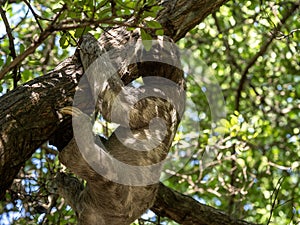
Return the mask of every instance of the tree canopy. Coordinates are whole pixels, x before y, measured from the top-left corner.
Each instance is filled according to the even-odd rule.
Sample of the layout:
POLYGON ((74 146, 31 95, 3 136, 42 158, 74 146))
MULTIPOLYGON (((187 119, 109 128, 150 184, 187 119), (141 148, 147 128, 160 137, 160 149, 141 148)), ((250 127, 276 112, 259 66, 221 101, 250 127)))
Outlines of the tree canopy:
MULTIPOLYGON (((159 192, 157 203, 134 224, 177 224, 183 222, 180 210, 188 215, 197 207, 190 200, 215 208, 223 215, 257 224, 300 224, 300 72, 300 38, 299 1, 266 0, 262 1, 189 1, 144 1, 110 0, 96 1, 88 0, 38 1, 18 1, 10 0, 1 2, 0 43, 0 72, 1 132, 0 151, 1 191, 4 195, 0 204, 0 224, 76 224, 76 214, 53 190, 52 181, 56 173, 63 169, 57 158, 57 148, 47 141, 56 128, 50 109, 44 112, 25 104, 30 97, 24 90, 30 86, 41 84, 40 88, 45 90, 43 97, 58 109, 71 102, 69 98, 75 91, 61 93, 53 87, 60 81, 68 91, 76 87, 76 79, 47 76, 60 62, 73 55, 82 35, 90 31, 97 39, 111 27, 125 26, 129 31, 138 29, 143 40, 150 40, 152 34, 170 36, 182 51, 182 65, 188 64, 191 69, 185 73, 187 84, 186 94, 187 98, 186 109, 171 147, 172 163, 163 173, 168 178, 162 180, 164 185, 177 191, 164 195, 159 192), (6 140, 13 140, 11 146, 21 149, 33 148, 32 152, 22 152, 10 150, 11 162, 9 168, 5 163, 6 140), (158 202, 168 196, 178 199, 179 208, 172 204, 162 208, 168 201, 158 202), (24 108, 24 114, 10 114, 18 105, 24 108), (27 143, 18 135, 25 132, 31 142, 27 143), (9 126, 19 128, 8 134, 12 138, 5 136, 9 126), (12 186, 10 180, 10 170, 16 172, 12 186), (25 163, 18 158, 18 154, 28 158, 25 163), (38 118, 39 123, 34 123, 32 118, 38 118), (17 95, 24 92, 23 97, 17 95)), ((95 131, 105 137, 112 133, 114 125, 99 119, 95 131)), ((79 67, 76 61, 66 61, 61 67, 67 65, 79 67)), ((207 221, 197 224, 210 224, 209 218, 214 214, 207 214, 207 221)))

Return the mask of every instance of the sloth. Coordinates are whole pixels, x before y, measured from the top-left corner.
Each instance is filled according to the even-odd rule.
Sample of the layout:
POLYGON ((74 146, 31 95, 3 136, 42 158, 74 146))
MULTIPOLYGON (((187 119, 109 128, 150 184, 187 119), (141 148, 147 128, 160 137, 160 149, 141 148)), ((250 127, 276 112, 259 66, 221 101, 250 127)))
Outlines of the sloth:
MULTIPOLYGON (((79 48, 81 61, 85 72, 96 73, 96 77, 90 78, 90 87, 96 87, 96 110, 105 120, 120 124, 107 140, 93 135, 87 136, 86 133, 91 133, 92 127, 91 117, 75 106, 62 108, 59 113, 73 116, 73 125, 79 126, 77 133, 59 155, 60 162, 76 175, 87 182, 84 186, 76 177, 63 173, 58 173, 55 179, 59 193, 75 211, 80 225, 129 224, 138 218, 149 208, 153 205, 158 188, 159 178, 163 161, 167 156, 170 148, 184 109, 184 78, 182 70, 178 67, 156 61, 142 61, 130 64, 131 53, 124 52, 123 45, 131 40, 135 40, 140 36, 135 32, 129 32, 124 29, 114 29, 113 34, 106 31, 98 41, 90 34, 84 35, 79 48), (119 63, 119 68, 115 74, 104 80, 103 75, 112 66, 119 63), (111 56, 111 65, 96 58, 103 56, 107 51, 115 51, 111 56), (123 85, 141 76, 144 84, 138 87, 123 85), (159 81, 160 77, 171 81, 177 85, 159 81), (99 151, 96 154, 94 149, 95 145, 99 151), (84 137, 79 140, 75 136, 84 137), (88 154, 83 154, 82 148, 88 154)), ((178 64, 179 58, 177 51, 171 48, 165 48, 162 41, 152 45, 152 53, 155 58, 167 57, 178 64)), ((135 46, 135 57, 150 53, 135 46)))

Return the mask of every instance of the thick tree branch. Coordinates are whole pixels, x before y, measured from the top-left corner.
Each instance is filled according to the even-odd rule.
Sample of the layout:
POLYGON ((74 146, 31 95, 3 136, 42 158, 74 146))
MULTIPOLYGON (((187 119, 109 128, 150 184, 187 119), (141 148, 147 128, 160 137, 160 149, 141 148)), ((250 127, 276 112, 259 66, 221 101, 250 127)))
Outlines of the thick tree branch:
POLYGON ((60 121, 56 112, 59 109, 67 105, 71 105, 73 96, 80 77, 83 73, 80 62, 76 56, 65 60, 52 72, 44 76, 35 79, 1 97, 0 102, 0 122, 1 126, 0 141, 0 199, 5 194, 5 190, 9 188, 14 178, 25 161, 30 158, 35 149, 47 140, 55 130, 60 121))
POLYGON ((188 0, 190 1, 182 0, 178 0, 176 1, 164 1, 162 5, 165 7, 160 13, 157 19, 162 25, 165 31, 165 35, 172 37, 175 42, 184 37, 187 32, 206 18, 210 14, 218 9, 221 5, 225 4, 228 0, 217 0, 213 1, 201 0, 188 0))
POLYGON ((167 217, 181 224, 186 225, 196 224, 199 225, 255 225, 251 223, 233 218, 232 218, 223 212, 218 210, 214 208, 200 203, 188 196, 182 194, 165 186, 161 182, 158 192, 156 200, 154 206, 150 209, 158 215, 167 217))

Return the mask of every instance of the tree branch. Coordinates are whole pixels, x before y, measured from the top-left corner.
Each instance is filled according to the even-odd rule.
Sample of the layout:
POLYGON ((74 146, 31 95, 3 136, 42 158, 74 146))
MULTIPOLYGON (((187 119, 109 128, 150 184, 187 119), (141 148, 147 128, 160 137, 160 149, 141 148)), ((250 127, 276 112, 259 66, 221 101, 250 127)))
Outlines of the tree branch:
POLYGON ((171 37, 175 42, 184 37, 189 30, 198 24, 206 18, 210 14, 217 10, 221 5, 225 4, 229 0, 217 0, 213 1, 201 0, 188 0, 190 1, 182 0, 178 0, 174 1, 164 1, 162 4, 165 8, 161 11, 157 18, 157 20, 161 23, 166 35, 171 37))
POLYGON ((31 12, 33 15, 36 21, 41 32, 43 32, 43 29, 39 21, 39 15, 35 13, 34 9, 32 7, 28 1, 27 0, 23 0, 28 7, 31 12))
POLYGON ((156 200, 153 207, 150 209, 158 215, 167 217, 175 221, 180 224, 187 225, 191 224, 206 225, 253 225, 255 224, 233 218, 225 214, 225 213, 214 208, 200 203, 188 196, 182 194, 165 186, 161 182, 160 184, 156 200))
MULTIPOLYGON (((9 43, 10 55, 11 55, 13 60, 17 57, 16 54, 14 43, 14 37, 13 37, 11 28, 8 21, 4 10, 0 6, 0 13, 5 25, 7 36, 8 34, 9 43)), ((14 87, 15 88, 17 87, 17 83, 19 79, 18 74, 18 68, 16 64, 13 68, 14 87)))
POLYGON ((5 190, 9 188, 13 180, 17 174, 20 168, 36 149, 50 137, 57 127, 60 121, 56 111, 64 106, 72 104, 72 99, 74 95, 76 87, 83 72, 80 61, 76 56, 65 60, 53 71, 46 75, 37 78, 19 87, 0 98, 0 164, 0 199, 4 196, 5 190))

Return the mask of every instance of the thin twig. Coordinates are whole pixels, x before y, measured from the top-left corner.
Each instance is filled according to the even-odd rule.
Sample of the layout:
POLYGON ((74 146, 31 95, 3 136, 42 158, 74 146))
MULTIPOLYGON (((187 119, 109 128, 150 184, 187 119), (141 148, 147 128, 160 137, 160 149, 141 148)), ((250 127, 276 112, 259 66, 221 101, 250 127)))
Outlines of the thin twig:
POLYGON ((278 198, 279 190, 280 192, 280 186, 281 188, 283 181, 284 183, 284 177, 281 177, 278 181, 274 190, 273 191, 271 196, 271 200, 273 199, 272 206, 270 213, 270 215, 268 219, 267 225, 270 224, 271 220, 275 207, 277 198, 278 198), (274 197, 274 200, 273 198, 274 197))
POLYGON ((39 17, 41 17, 37 14, 35 12, 30 4, 27 0, 23 0, 28 7, 31 12, 33 15, 42 33, 43 31, 43 29, 40 23, 39 22, 39 17))
MULTIPOLYGON (((23 17, 20 17, 20 21, 12 28, 11 27, 11 31, 14 31, 19 25, 23 23, 23 21, 27 18, 29 11, 28 9, 27 11, 23 17)), ((0 36, 0 40, 3 40, 7 35, 8 34, 4 34, 1 38, 0 36)))
MULTIPOLYGON (((10 55, 11 55, 13 59, 16 59, 17 57, 14 44, 14 37, 13 37, 11 28, 7 18, 5 12, 1 6, 0 9, 0 13, 2 18, 5 25, 6 31, 8 36, 9 42, 10 55)), ((15 89, 17 87, 17 83, 20 78, 20 76, 18 76, 18 65, 15 65, 13 68, 13 84, 15 89)))

